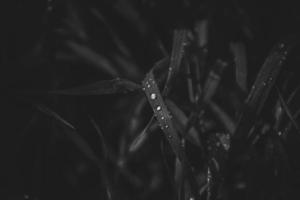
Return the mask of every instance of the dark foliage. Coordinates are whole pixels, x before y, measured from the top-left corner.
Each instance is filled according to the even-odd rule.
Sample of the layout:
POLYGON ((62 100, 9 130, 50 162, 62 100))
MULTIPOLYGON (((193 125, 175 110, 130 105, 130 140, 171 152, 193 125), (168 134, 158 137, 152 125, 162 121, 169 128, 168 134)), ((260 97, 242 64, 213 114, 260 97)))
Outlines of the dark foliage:
POLYGON ((299 51, 299 8, 293 2, 279 1, 263 1, 145 0, 120 0, 82 1, 60 0, 27 1, 15 0, 3 2, 1 14, 1 88, 3 94, 1 100, 2 132, 1 147, 2 157, 0 199, 32 199, 36 200, 59 199, 84 199, 133 200, 137 199, 220 200, 249 199, 266 200, 281 200, 300 199, 300 160, 298 156, 300 140, 299 119, 300 112, 299 51))

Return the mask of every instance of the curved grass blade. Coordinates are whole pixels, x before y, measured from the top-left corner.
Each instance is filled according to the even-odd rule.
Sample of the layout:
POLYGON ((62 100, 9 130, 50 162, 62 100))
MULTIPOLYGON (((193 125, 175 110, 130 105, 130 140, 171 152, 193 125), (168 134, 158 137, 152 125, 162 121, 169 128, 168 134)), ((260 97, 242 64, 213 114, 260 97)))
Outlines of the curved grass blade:
POLYGON ((44 105, 40 104, 35 105, 36 108, 43 113, 53 118, 59 122, 60 122, 69 128, 73 130, 75 130, 75 128, 72 124, 67 121, 54 111, 44 105))
POLYGON ((98 82, 86 85, 68 89, 53 91, 48 92, 51 94, 68 95, 80 96, 97 95, 111 94, 120 93, 124 93, 131 92, 137 90, 141 88, 140 85, 137 84, 131 81, 124 79, 116 78, 118 79, 100 81, 98 82))
POLYGON ((174 34, 172 50, 170 61, 170 64, 168 70, 168 75, 165 84, 162 94, 165 96, 167 95, 171 87, 171 83, 174 78, 176 75, 178 73, 181 62, 184 55, 185 46, 187 45, 187 30, 176 30, 174 34))
POLYGON ((94 119, 90 116, 89 117, 89 118, 92 124, 100 138, 102 146, 102 151, 105 159, 109 158, 108 157, 109 152, 105 139, 101 130, 99 126, 94 119))
POLYGON ((67 44, 68 48, 69 46, 75 54, 88 63, 100 70, 109 74, 113 77, 117 77, 120 76, 118 70, 107 58, 91 49, 90 47, 80 44, 76 43, 72 41, 68 41, 67 44))
MULTIPOLYGON (((271 51, 258 74, 256 79, 247 98, 245 103, 247 109, 240 115, 238 125, 235 132, 234 136, 233 141, 236 139, 241 138, 245 135, 247 135, 256 117, 261 111, 275 83, 280 72, 287 55, 292 48, 294 46, 299 42, 293 38, 289 38, 289 39, 281 42, 276 45, 271 51)), ((232 143, 235 144, 236 142, 232 143)))
POLYGON ((247 91, 247 64, 246 49, 243 43, 231 43, 230 46, 230 48, 233 54, 236 68, 236 81, 239 87, 245 92, 247 91))
POLYGON ((148 136, 149 127, 153 124, 154 120, 153 122, 154 116, 152 116, 152 117, 148 123, 142 131, 133 141, 130 145, 129 150, 129 152, 134 152, 140 148, 144 143, 146 140, 148 136))

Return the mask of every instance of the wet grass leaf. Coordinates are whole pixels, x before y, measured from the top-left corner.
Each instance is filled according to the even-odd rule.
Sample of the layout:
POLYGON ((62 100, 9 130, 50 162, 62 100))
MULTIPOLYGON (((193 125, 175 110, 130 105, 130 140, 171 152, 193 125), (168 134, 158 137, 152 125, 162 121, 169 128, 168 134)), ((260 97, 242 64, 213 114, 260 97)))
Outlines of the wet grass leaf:
POLYGON ((257 76, 257 77, 245 102, 246 106, 246 109, 240 116, 236 131, 235 132, 235 138, 242 138, 246 134, 247 134, 251 127, 255 118, 261 111, 277 79, 282 67, 287 55, 293 46, 297 45, 297 41, 293 38, 288 38, 288 39, 278 43, 274 47, 269 54, 257 76))
POLYGON ((194 194, 198 197, 197 188, 198 188, 197 183, 193 174, 193 170, 189 167, 191 167, 187 159, 183 146, 175 128, 174 127, 172 121, 172 117, 166 105, 163 100, 162 94, 161 94, 157 85, 152 71, 150 71, 146 76, 142 83, 143 89, 152 108, 155 116, 161 129, 164 133, 165 137, 169 143, 173 151, 185 170, 193 189, 194 194))

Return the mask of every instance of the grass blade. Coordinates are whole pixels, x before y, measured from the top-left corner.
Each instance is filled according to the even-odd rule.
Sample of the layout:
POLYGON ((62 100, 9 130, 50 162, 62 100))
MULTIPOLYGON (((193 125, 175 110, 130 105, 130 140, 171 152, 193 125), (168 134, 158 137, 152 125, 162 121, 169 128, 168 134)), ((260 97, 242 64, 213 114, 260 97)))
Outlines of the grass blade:
POLYGON ((154 78, 152 71, 150 71, 146 76, 142 83, 143 89, 152 108, 155 116, 162 130, 174 153, 181 163, 183 167, 186 171, 192 186, 194 194, 198 197, 197 188, 198 188, 197 183, 193 174, 193 170, 191 169, 179 136, 178 135, 173 125, 172 121, 172 117, 165 103, 164 102, 161 94, 154 78))
MULTIPOLYGON (((247 135, 256 117, 261 111, 275 83, 280 72, 287 55, 293 46, 297 44, 293 38, 289 38, 289 39, 279 43, 272 49, 269 55, 265 61, 261 69, 258 74, 256 79, 246 100, 245 104, 247 109, 240 115, 238 124, 234 135, 236 139, 241 138, 245 135, 247 135)), ((233 146, 235 146, 236 142, 233 142, 233 146)))
POLYGON ((100 81, 90 84, 73 88, 61 90, 53 91, 48 92, 51 94, 68 95, 82 96, 95 95, 113 94, 118 93, 125 93, 134 91, 140 89, 140 85, 137 84, 128 80, 122 79, 116 78, 118 79, 100 81))
POLYGON ((153 122, 154 116, 152 116, 150 120, 143 130, 142 131, 133 141, 130 145, 129 150, 129 152, 134 152, 138 150, 144 143, 146 140, 148 136, 149 127, 153 124, 153 122))
POLYGON ((106 58, 102 55, 96 52, 89 47, 84 45, 80 44, 70 41, 69 41, 66 43, 68 47, 70 47, 75 54, 85 61, 103 72, 104 72, 111 75, 112 77, 116 77, 120 76, 119 72, 118 71, 114 65, 106 58))
POLYGON ((184 55, 185 46, 187 45, 187 31, 185 30, 176 30, 174 34, 172 51, 170 60, 170 64, 168 70, 168 74, 164 88, 162 93, 164 97, 165 96, 167 95, 170 89, 172 80, 173 80, 177 73, 178 73, 181 62, 184 55))
POLYGON ((75 130, 75 128, 72 124, 67 121, 54 111, 44 105, 40 104, 35 105, 35 107, 41 112, 47 115, 48 116, 53 118, 59 122, 60 122, 69 128, 73 130, 75 130))
POLYGON ((227 65, 227 63, 222 61, 223 60, 217 60, 211 71, 210 71, 208 76, 204 85, 203 92, 203 101, 206 102, 207 102, 212 98, 216 91, 219 85, 221 78, 221 76, 224 70, 227 65))
POLYGON ((290 110, 287 104, 283 98, 281 94, 281 93, 277 87, 278 96, 280 101, 280 103, 281 103, 284 110, 288 117, 291 121, 292 123, 295 127, 298 132, 299 132, 299 127, 290 110))
POLYGON ((174 125, 177 130, 184 136, 186 136, 186 139, 192 143, 198 146, 201 146, 201 143, 196 130, 194 127, 190 128, 188 133, 186 135, 185 130, 186 125, 187 127, 188 122, 188 118, 182 110, 172 101, 168 99, 167 98, 166 103, 171 112, 174 117, 174 125))
POLYGON ((233 43, 233 41, 230 45, 230 48, 233 54, 236 68, 236 81, 239 87, 245 92, 247 91, 247 64, 246 49, 243 43, 233 43))

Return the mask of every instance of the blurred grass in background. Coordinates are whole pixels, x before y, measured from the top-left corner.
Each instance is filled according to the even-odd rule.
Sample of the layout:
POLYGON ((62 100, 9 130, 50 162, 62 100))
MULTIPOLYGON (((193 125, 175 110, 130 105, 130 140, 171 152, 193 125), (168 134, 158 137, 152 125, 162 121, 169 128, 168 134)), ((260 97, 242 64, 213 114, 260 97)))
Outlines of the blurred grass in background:
POLYGON ((296 3, 283 1, 253 1, 141 0, 129 0, 73 1, 67 0, 29 1, 14 0, 1 3, 1 87, 2 91, 1 106, 1 155, 2 161, 0 199, 197 199, 298 199, 299 179, 299 118, 299 84, 297 68, 299 64, 299 52, 296 46, 290 53, 290 47, 297 44, 300 18, 296 3), (143 89, 142 81, 150 81, 145 74, 153 72, 158 89, 153 90, 143 89), (158 117, 170 115, 174 117, 165 125, 174 127, 170 133, 159 126, 165 122, 158 117), (180 138, 180 145, 163 137, 163 132, 180 138), (152 101, 152 92, 159 97, 158 105, 162 106, 163 114, 152 101), (179 155, 184 152, 187 162, 186 167, 179 155), (296 35, 286 41, 278 42, 290 35, 296 35), (171 91, 164 90, 168 86, 171 91))

